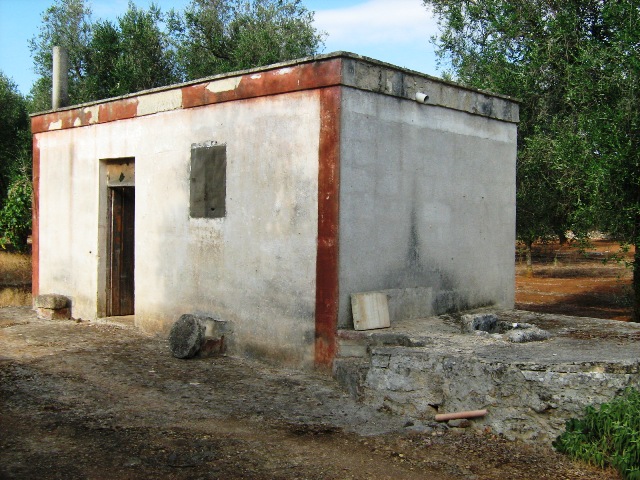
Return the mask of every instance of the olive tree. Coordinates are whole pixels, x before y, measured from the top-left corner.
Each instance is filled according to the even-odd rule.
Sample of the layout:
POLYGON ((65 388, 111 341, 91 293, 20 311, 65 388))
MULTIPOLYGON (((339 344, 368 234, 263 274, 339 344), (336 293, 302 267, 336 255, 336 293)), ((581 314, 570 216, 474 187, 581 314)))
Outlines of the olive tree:
POLYGON ((241 70, 316 54, 322 48, 324 35, 318 32, 313 25, 313 13, 307 10, 299 0, 192 0, 182 16, 174 14, 170 23, 177 45, 177 57, 186 78, 191 79, 237 70, 241 70))
MULTIPOLYGON (((450 75, 467 84, 518 97, 522 100, 519 136, 517 189, 518 236, 527 242, 551 232, 560 234, 567 229, 583 232, 596 227, 635 247, 640 254, 640 112, 638 95, 640 71, 640 5, 634 0, 607 2, 599 0, 424 0, 439 19, 441 33, 435 40, 440 56, 449 60, 452 67, 450 75)), ((635 321, 640 320, 640 256, 634 261, 635 321)))
POLYGON ((18 91, 16 84, 0 72, 0 136, 0 246, 4 247, 9 244, 18 249, 26 248, 26 240, 31 228, 31 208, 30 157, 31 145, 29 119, 27 111, 27 102, 18 91))

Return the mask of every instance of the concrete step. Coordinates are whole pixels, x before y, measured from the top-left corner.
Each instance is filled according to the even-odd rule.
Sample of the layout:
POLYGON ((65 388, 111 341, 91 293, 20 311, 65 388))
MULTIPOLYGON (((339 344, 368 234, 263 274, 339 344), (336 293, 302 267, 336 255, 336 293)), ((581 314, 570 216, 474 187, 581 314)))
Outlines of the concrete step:
POLYGON ((429 335, 412 333, 390 329, 364 331, 346 330, 337 331, 338 347, 338 357, 356 357, 363 358, 368 356, 371 347, 388 346, 421 347, 429 345, 429 335))

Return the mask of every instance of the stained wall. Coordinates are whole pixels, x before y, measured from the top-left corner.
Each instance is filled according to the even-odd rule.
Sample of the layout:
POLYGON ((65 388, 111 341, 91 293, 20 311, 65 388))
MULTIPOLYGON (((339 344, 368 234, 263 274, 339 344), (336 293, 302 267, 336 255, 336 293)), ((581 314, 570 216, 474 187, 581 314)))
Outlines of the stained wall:
POLYGON ((340 194, 340 326, 349 327, 352 323, 349 297, 351 293, 383 290, 388 293, 392 320, 422 317, 447 311, 489 305, 512 308, 514 300, 515 182, 516 124, 437 105, 353 89, 344 89, 342 108, 340 194))
POLYGON ((39 291, 64 294, 72 298, 73 317, 91 319, 104 315, 106 236, 105 161, 122 157, 134 157, 136 209, 135 232, 135 323, 146 331, 165 332, 182 313, 217 314, 233 322, 238 345, 247 355, 268 356, 287 364, 313 364, 318 179, 319 101, 315 92, 301 92, 157 113, 135 118, 36 135, 40 153, 39 222, 39 291), (226 217, 219 219, 189 218, 189 201, 191 144, 214 141, 227 146, 226 217))

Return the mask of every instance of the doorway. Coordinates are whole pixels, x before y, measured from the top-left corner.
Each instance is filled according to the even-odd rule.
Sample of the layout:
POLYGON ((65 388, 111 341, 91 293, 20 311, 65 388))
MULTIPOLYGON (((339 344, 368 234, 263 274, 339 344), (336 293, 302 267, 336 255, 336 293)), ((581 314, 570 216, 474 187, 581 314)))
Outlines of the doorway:
POLYGON ((135 234, 134 230, 135 220, 135 186, 124 186, 120 187, 108 187, 108 224, 107 267, 107 289, 106 316, 122 316, 134 314, 134 293, 135 289, 134 280, 134 258, 135 234))

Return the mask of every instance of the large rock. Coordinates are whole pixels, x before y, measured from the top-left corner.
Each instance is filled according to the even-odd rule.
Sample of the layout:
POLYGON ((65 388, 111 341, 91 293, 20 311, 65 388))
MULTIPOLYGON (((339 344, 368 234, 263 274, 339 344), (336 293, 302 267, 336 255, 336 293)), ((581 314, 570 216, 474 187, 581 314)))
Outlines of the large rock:
POLYGON ((48 320, 63 320, 71 318, 71 310, 70 308, 71 302, 69 298, 65 296, 57 294, 43 294, 35 297, 34 302, 34 306, 38 318, 48 320))
POLYGON ((174 357, 184 359, 194 357, 199 351, 204 341, 204 333, 206 328, 199 318, 193 315, 185 314, 180 317, 174 324, 171 329, 169 336, 169 343, 171 351, 174 357))
POLYGON ((225 339, 232 331, 230 324, 223 320, 213 317, 189 314, 184 314, 173 325, 169 335, 169 343, 170 349, 173 355, 178 358, 186 359, 198 356, 202 357, 207 356, 224 354, 226 351, 226 344, 225 339))
POLYGON ((62 309, 70 307, 70 299, 65 296, 57 294, 43 294, 35 297, 34 301, 34 305, 36 308, 55 309, 62 309))
POLYGON ((461 317, 463 331, 468 333, 485 334, 492 334, 498 338, 504 338, 510 342, 519 343, 548 340, 551 336, 549 332, 529 323, 512 323, 498 320, 498 317, 492 313, 482 313, 480 314, 466 314, 461 317))

